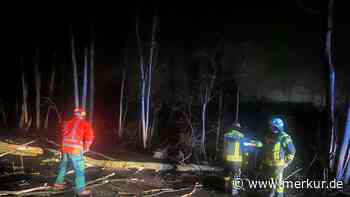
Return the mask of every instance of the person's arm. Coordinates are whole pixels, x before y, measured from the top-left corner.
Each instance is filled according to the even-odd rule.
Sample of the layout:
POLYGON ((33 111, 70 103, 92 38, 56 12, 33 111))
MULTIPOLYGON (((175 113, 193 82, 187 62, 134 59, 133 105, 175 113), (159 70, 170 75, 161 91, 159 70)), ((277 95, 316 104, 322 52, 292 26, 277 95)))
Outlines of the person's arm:
POLYGON ((292 140, 290 136, 288 136, 284 138, 282 145, 285 150, 286 154, 285 155, 286 167, 292 162, 295 156, 296 150, 292 140))
POLYGON ((245 146, 250 147, 261 148, 263 146, 262 142, 255 140, 244 139, 243 144, 245 146))
POLYGON ((68 121, 64 121, 61 126, 62 136, 65 136, 67 134, 69 127, 68 123, 69 125, 69 122, 68 121))
POLYGON ((86 129, 84 135, 84 152, 88 152, 89 151, 92 144, 94 140, 94 132, 91 125, 89 124, 87 124, 86 129))

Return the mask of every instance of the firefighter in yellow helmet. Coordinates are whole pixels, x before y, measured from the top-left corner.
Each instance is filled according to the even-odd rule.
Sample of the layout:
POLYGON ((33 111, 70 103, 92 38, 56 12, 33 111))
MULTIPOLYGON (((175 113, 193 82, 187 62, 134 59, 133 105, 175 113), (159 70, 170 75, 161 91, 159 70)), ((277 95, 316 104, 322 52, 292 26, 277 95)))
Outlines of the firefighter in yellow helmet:
POLYGON ((295 156, 296 151, 292 139, 289 134, 286 133, 285 124, 281 117, 274 117, 269 120, 269 124, 270 130, 265 140, 264 147, 264 161, 263 163, 266 170, 270 175, 270 179, 276 183, 276 188, 271 188, 270 197, 276 196, 277 197, 283 197, 284 192, 283 175, 284 170, 293 160, 295 156))
POLYGON ((239 190, 235 186, 235 180, 237 180, 241 177, 242 165, 245 159, 244 154, 247 154, 245 147, 250 147, 261 148, 262 144, 260 141, 250 140, 246 138, 239 123, 235 122, 233 125, 233 128, 224 134, 223 159, 225 163, 225 177, 224 176, 225 182, 225 188, 227 191, 231 191, 232 196, 239 194, 239 190))

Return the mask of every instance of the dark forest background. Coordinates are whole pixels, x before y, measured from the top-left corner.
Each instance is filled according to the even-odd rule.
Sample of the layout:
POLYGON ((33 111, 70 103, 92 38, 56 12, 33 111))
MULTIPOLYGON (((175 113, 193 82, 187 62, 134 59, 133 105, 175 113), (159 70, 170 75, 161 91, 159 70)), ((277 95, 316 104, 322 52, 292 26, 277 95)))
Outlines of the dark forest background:
MULTIPOLYGON (((213 71, 211 59, 215 55, 216 80, 214 87, 214 96, 208 107, 208 147, 215 147, 215 133, 209 130, 215 127, 218 114, 219 92, 222 90, 224 107, 222 132, 230 128, 234 120, 237 86, 240 90, 240 105, 239 121, 250 137, 259 138, 265 135, 267 118, 273 114, 282 114, 286 118, 289 129, 297 146, 297 153, 306 150, 294 165, 302 165, 310 161, 315 153, 326 142, 319 135, 319 130, 324 130, 326 121, 327 65, 325 61, 325 35, 327 28, 327 1, 305 1, 299 0, 275 1, 248 1, 224 3, 216 2, 157 2, 139 1, 115 2, 115 5, 98 3, 74 5, 63 5, 53 2, 48 5, 32 5, 10 6, 7 14, 3 17, 2 32, 6 34, 2 38, 3 55, 1 77, 1 104, 8 116, 8 124, 4 128, 12 128, 18 126, 22 90, 21 73, 25 70, 29 88, 29 109, 34 114, 35 91, 34 86, 34 59, 37 49, 39 53, 39 69, 42 75, 42 95, 47 94, 48 84, 53 64, 57 70, 56 83, 54 95, 60 114, 66 119, 72 115, 74 98, 73 91, 73 69, 70 54, 70 26, 75 36, 80 80, 82 80, 83 47, 91 41, 90 30, 93 24, 94 39, 96 44, 95 67, 95 114, 94 126, 98 134, 96 148, 106 143, 116 144, 114 129, 119 108, 119 98, 122 74, 122 69, 126 67, 126 96, 128 103, 127 128, 137 128, 139 117, 139 60, 135 31, 135 19, 139 16, 141 36, 145 49, 150 47, 152 18, 155 13, 159 20, 158 30, 156 34, 156 60, 152 85, 152 110, 161 107, 154 145, 158 145, 186 129, 183 125, 184 118, 182 112, 187 110, 188 102, 192 99, 194 124, 200 121, 202 86, 210 80, 209 74, 213 71)), ((337 123, 340 136, 344 132, 346 114, 346 105, 349 98, 349 66, 348 52, 350 27, 345 2, 335 2, 334 21, 335 63, 337 78, 337 123)), ((55 135, 59 126, 54 116, 50 121, 51 128, 46 131, 29 131, 29 133, 39 133, 47 135, 55 135)))

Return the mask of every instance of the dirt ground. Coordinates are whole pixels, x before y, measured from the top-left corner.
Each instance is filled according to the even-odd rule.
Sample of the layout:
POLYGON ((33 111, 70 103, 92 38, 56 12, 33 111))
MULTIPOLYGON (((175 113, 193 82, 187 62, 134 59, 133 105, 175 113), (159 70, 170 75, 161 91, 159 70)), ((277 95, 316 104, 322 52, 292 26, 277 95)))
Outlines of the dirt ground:
MULTIPOLYGON (((186 173, 166 172, 162 173, 146 170, 115 170, 115 176, 109 178, 110 182, 108 184, 101 181, 92 186, 93 196, 98 197, 134 196, 160 196, 169 197, 182 196, 186 195, 196 197, 226 197, 231 195, 224 192, 223 186, 224 182, 219 176, 200 173, 186 173)), ((38 164, 38 160, 31 158, 24 158, 25 168, 24 174, 17 170, 18 174, 8 175, 2 174, 0 181, 0 190, 21 190, 41 186, 45 184, 51 185, 54 181, 57 169, 57 164, 51 164, 43 166, 38 164)), ((91 167, 93 168, 87 168, 86 173, 87 182, 106 176, 113 172, 91 167)), ((329 195, 318 193, 307 193, 300 191, 287 191, 287 196, 299 197, 306 196, 336 196, 329 194, 329 195)), ((15 156, 10 156, 6 159, 1 159, 2 170, 11 170, 9 164, 14 165, 18 165, 18 163, 13 164, 16 160, 15 156)), ((28 196, 50 196, 63 197, 74 196, 74 192, 70 191, 64 193, 56 194, 51 194, 43 192, 36 193, 28 196)), ((240 196, 252 196, 260 197, 267 196, 266 192, 253 192, 244 191, 240 196)), ((69 187, 74 186, 74 174, 69 174, 66 178, 69 187)))
MULTIPOLYGON (((118 169, 111 171, 93 167, 86 168, 86 176, 87 182, 95 180, 115 172, 115 175, 105 180, 101 180, 89 185, 93 191, 93 197, 100 197, 131 196, 164 196, 168 197, 177 196, 210 197, 219 197, 232 196, 224 192, 224 182, 221 175, 212 173, 197 172, 189 173, 179 173, 174 171, 162 172, 155 172, 150 170, 122 169, 118 169)), ((21 167, 21 156, 7 155, 0 158, 0 197, 2 191, 16 191, 45 185, 52 185, 56 177, 58 168, 58 163, 53 161, 44 163, 42 161, 52 156, 45 152, 44 155, 37 157, 23 157, 23 170, 21 167)), ((108 153, 108 156, 120 159, 127 159, 133 161, 155 161, 150 155, 139 153, 124 149, 118 149, 117 151, 108 153)), ((337 196, 332 193, 308 192, 288 189, 285 196, 301 197, 302 196, 337 196)), ((59 197, 70 196, 74 196, 74 192, 69 189, 63 193, 56 193, 51 190, 26 194, 21 196, 54 196, 59 197)), ((268 196, 266 191, 242 191, 241 196, 268 196)), ((67 175, 66 180, 70 189, 74 186, 74 173, 67 175)))

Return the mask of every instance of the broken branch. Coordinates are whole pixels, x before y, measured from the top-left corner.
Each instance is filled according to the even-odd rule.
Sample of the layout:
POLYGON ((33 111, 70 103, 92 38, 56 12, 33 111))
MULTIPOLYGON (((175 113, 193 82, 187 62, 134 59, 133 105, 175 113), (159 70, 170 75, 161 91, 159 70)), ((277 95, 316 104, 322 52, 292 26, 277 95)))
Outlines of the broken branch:
POLYGON ((114 176, 115 176, 115 173, 114 172, 110 174, 100 178, 87 182, 87 184, 85 185, 90 185, 100 181, 102 181, 114 176))
POLYGON ((0 191, 0 196, 13 195, 20 195, 31 192, 36 191, 43 190, 47 190, 51 188, 51 186, 47 186, 47 183, 45 183, 44 186, 40 186, 38 187, 32 188, 16 191, 0 191))
POLYGON ((2 157, 8 154, 12 154, 26 156, 35 156, 39 154, 42 154, 42 150, 41 148, 31 147, 27 147, 27 145, 29 145, 37 141, 38 140, 35 140, 31 141, 21 145, 16 145, 3 142, 0 142, 0 152, 4 152, 4 153, 0 154, 0 157, 2 157), (3 151, 7 151, 5 152, 3 151))

